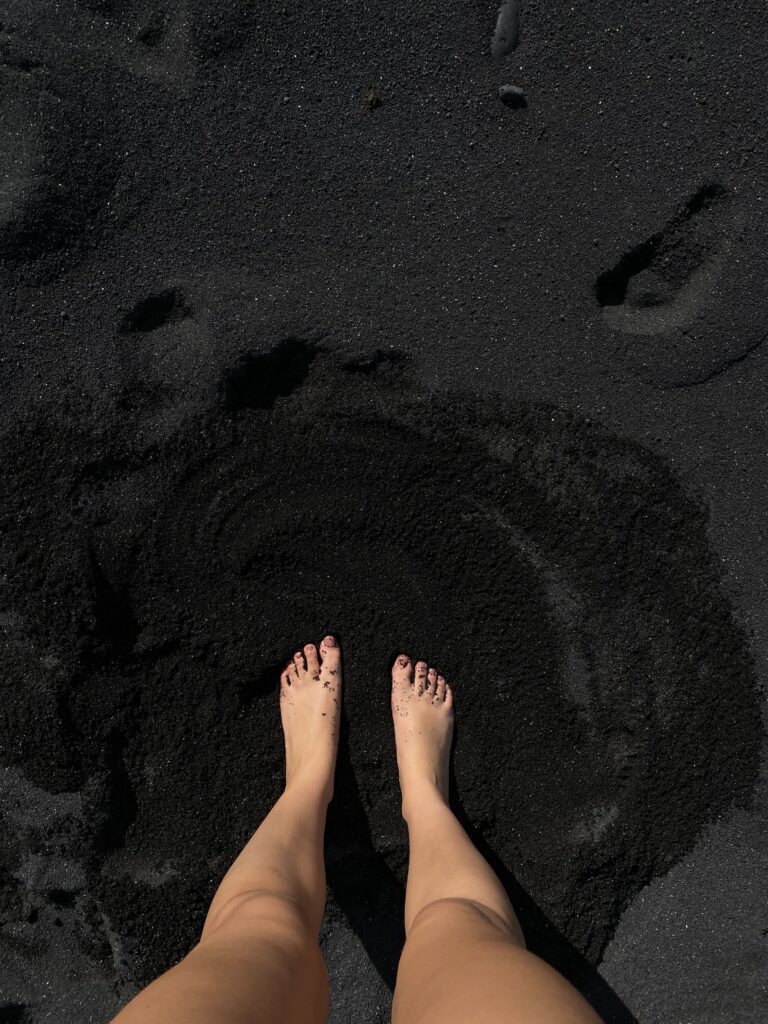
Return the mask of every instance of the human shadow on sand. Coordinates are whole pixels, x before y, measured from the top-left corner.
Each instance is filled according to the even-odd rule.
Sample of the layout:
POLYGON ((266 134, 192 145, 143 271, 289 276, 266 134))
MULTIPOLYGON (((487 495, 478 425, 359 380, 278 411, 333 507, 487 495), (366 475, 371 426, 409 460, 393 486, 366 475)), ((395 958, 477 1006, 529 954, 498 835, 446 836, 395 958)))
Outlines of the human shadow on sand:
POLYGON ((371 961, 390 992, 394 990, 398 962, 405 939, 403 916, 404 898, 403 886, 374 846, 371 831, 352 764, 348 739, 348 720, 342 708, 335 793, 328 815, 326 862, 328 883, 336 903, 347 919, 352 930, 360 940, 371 961))
MULTIPOLYGON (((405 939, 403 917, 405 892, 403 886, 374 845, 370 827, 352 765, 348 739, 348 722, 342 710, 337 772, 337 792, 329 813, 327 863, 328 883, 336 903, 345 916, 387 988, 393 993, 398 963, 405 939)), ((607 1024, 638 1024, 637 1019, 592 965, 557 928, 520 884, 471 823, 459 801, 454 798, 451 807, 475 845, 497 874, 509 895, 524 932, 528 948, 553 966, 577 988, 607 1024)), ((452 793, 456 793, 456 780, 452 778, 452 793)))
POLYGON ((452 809, 477 848, 493 869, 506 889, 522 928, 528 949, 556 968, 584 997, 607 1024, 639 1024, 638 1020, 594 967, 559 930, 516 879, 511 872, 469 821, 459 801, 453 798, 452 809))

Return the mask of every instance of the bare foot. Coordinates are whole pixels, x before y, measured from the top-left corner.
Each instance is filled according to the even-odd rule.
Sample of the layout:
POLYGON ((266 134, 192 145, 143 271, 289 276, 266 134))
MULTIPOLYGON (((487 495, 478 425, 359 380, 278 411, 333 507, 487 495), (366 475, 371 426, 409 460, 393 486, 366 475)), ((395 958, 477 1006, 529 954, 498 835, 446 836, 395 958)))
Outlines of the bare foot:
POLYGON ((339 647, 333 636, 325 636, 318 651, 313 644, 304 645, 303 651, 297 651, 281 675, 280 706, 286 749, 286 786, 296 782, 320 787, 320 792, 330 800, 333 792, 333 782, 338 744, 341 686, 341 660, 339 647))
POLYGON ((392 706, 400 780, 403 802, 403 816, 407 818, 412 806, 424 797, 432 799, 437 795, 448 803, 448 767, 454 720, 452 691, 442 676, 422 661, 416 662, 415 671, 408 655, 399 655, 395 661, 392 671, 392 706))

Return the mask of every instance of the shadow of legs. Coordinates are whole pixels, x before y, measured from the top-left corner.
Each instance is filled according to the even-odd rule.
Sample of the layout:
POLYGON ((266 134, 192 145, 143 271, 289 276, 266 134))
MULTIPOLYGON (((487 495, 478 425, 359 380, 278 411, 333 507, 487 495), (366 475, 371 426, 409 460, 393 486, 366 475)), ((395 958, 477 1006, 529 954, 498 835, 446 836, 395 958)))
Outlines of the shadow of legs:
POLYGON ((473 826, 459 802, 454 797, 451 807, 470 838, 497 875, 508 894, 521 925, 528 949, 550 964, 576 988, 607 1024, 638 1024, 637 1019, 588 960, 578 951, 547 917, 473 826))
MULTIPOLYGON (((404 888, 375 847, 350 758, 347 717, 342 713, 335 796, 329 810, 326 844, 326 865, 328 881, 336 903, 345 915, 387 988, 394 991, 397 968, 404 941, 404 888)), ((473 826, 460 803, 454 798, 451 803, 454 813, 477 848, 493 869, 507 891, 522 926, 528 948, 550 964, 572 983, 607 1024, 638 1024, 637 1020, 595 968, 551 922, 473 826)), ((452 793, 457 791, 452 779, 452 793)))
POLYGON ((326 868, 328 883, 336 903, 348 919, 352 930, 360 940, 373 964, 390 992, 394 991, 397 968, 405 938, 403 918, 404 888, 375 849, 350 757, 347 716, 342 712, 335 795, 329 810, 326 838, 326 868))

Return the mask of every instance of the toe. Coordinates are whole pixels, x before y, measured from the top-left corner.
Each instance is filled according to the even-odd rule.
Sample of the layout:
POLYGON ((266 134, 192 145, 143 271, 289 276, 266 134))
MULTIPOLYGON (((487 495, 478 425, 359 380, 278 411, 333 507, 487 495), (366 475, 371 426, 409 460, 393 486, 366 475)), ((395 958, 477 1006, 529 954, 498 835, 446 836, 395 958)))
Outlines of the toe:
POLYGON ((413 667, 409 657, 405 654, 401 654, 396 658, 392 668, 392 672, 393 688, 402 688, 407 689, 411 687, 413 676, 413 667))
POLYGON ((427 681, 425 687, 425 693, 431 697, 434 697, 436 691, 437 679, 437 674, 435 668, 429 667, 427 675, 427 681))
POLYGON ((318 675, 319 667, 319 661, 317 649, 314 644, 308 643, 310 644, 305 645, 303 650, 306 658, 307 668, 310 673, 314 676, 318 675))
POLYGON ((452 689, 449 684, 446 683, 445 698, 445 706, 449 708, 453 706, 453 693, 452 689))
POLYGON ((437 677, 436 696, 437 700, 441 702, 444 701, 446 693, 446 681, 442 675, 438 675, 437 677))
POLYGON ((305 659, 304 655, 302 651, 297 651, 293 657, 293 661, 296 668, 299 672, 306 670, 306 666, 305 659))
POLYGON ((299 675, 299 670, 295 662, 291 661, 286 668, 287 680, 289 685, 298 681, 299 675))
POLYGON ((290 685, 289 675, 289 671, 287 665, 280 676, 281 686, 285 687, 290 685))
POLYGON ((320 647, 320 653, 322 661, 322 668, 333 674, 337 672, 340 662, 340 648, 336 640, 333 636, 329 635, 322 640, 320 647))
POLYGON ((427 673, 428 665, 423 661, 416 662, 415 677, 415 687, 416 691, 419 696, 424 693, 427 682, 427 673))

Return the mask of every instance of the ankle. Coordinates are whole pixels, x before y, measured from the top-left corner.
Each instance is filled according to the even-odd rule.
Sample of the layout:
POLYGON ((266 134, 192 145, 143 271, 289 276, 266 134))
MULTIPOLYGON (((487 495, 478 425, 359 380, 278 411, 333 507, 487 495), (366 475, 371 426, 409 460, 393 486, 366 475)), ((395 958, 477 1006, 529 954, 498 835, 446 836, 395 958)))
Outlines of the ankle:
POLYGON ((331 802, 333 795, 333 778, 323 778, 310 770, 303 771, 299 769, 292 772, 287 776, 284 790, 285 794, 294 794, 326 808, 331 802))
POLYGON ((409 784, 403 788, 401 813, 406 822, 427 816, 437 807, 449 807, 448 798, 442 787, 429 778, 424 778, 409 784))

